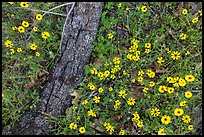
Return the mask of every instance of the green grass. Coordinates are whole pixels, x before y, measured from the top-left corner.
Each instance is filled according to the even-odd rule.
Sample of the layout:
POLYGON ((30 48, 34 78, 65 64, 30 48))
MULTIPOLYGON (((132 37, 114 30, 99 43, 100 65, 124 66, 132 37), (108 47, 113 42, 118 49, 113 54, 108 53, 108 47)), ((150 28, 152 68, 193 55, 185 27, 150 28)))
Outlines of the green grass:
MULTIPOLYGON (((20 7, 20 2, 14 2, 11 6, 8 2, 3 2, 2 5, 2 46, 2 71, 3 69, 2 77, 2 96, 4 96, 2 102, 2 115, 3 119, 2 121, 3 127, 14 124, 18 119, 22 113, 35 106, 39 100, 39 96, 42 91, 43 82, 45 81, 46 77, 39 77, 44 73, 48 72, 52 66, 59 47, 63 25, 66 17, 50 14, 49 13, 44 16, 42 20, 37 23, 36 15, 39 14, 43 15, 43 12, 37 12, 32 10, 28 10, 22 8, 18 9, 15 7, 20 7), (18 30, 13 30, 12 27, 17 27, 22 26, 23 21, 29 22, 29 27, 25 28, 25 32, 20 34, 18 30), (48 31, 50 35, 47 39, 43 39, 41 35, 44 31, 48 31), (13 44, 11 48, 5 46, 5 42, 8 40, 12 41, 13 44), (31 50, 30 47, 31 44, 37 44, 37 50, 31 50), (35 25, 39 29, 35 32, 30 33, 35 25), (14 53, 12 55, 9 49, 14 49, 14 53), (18 47, 22 49, 22 52, 17 52, 18 47), (36 56, 36 52, 40 52, 40 56, 36 56)), ((54 3, 33 2, 29 2, 29 7, 27 8, 38 10, 44 10, 46 11, 63 3, 58 2, 54 3)), ((65 7, 61 7, 52 11, 52 12, 65 13, 65 7)))
MULTIPOLYGON (((77 89, 73 89, 75 98, 72 107, 68 109, 66 114, 56 118, 48 117, 57 126, 48 134, 70 134, 78 135, 82 134, 81 127, 85 128, 85 134, 128 134, 126 135, 137 134, 141 135, 148 134, 156 135, 163 130, 163 134, 172 135, 201 134, 199 130, 202 126, 199 122, 200 116, 195 114, 201 111, 202 99, 202 74, 202 58, 201 54, 202 46, 202 17, 199 10, 202 10, 201 3, 191 3, 184 8, 188 11, 185 15, 182 12, 184 7, 177 2, 171 2, 162 3, 158 2, 142 3, 135 3, 125 2, 119 3, 107 2, 104 7, 96 40, 94 41, 90 64, 87 64, 85 68, 85 77, 77 89), (185 112, 180 116, 175 116, 174 112, 176 108, 180 108, 185 112), (150 111, 154 108, 158 108, 160 113, 154 117, 150 111), (190 122, 185 123, 182 119, 185 114, 191 117, 190 122), (169 116, 171 120, 167 120, 166 124, 161 120, 164 115, 169 116), (172 54, 176 51, 180 53, 178 59, 173 59, 172 54), (193 75, 196 79, 191 82, 186 76, 193 75), (192 97, 187 98, 184 93, 191 91, 192 97), (186 101, 186 106, 180 106, 180 101, 186 101), (135 99, 132 106, 128 100, 131 98, 135 99), (182 33, 188 36, 182 40, 180 36, 182 33), (162 57, 164 62, 158 63, 158 57, 162 57), (167 77, 175 78, 172 82, 167 81, 167 77), (168 89, 162 92, 161 86, 165 86, 168 89), (126 91, 124 97, 120 96, 121 91, 126 91), (156 84, 153 86, 148 85, 152 80, 156 84), (193 130, 188 129, 189 124, 194 126, 193 130), (193 23, 192 20, 198 16, 198 21, 193 23), (152 44, 148 49, 145 45, 148 43, 152 44), (143 71, 145 73, 140 77, 139 71, 143 71), (100 97, 99 103, 93 98, 100 97), (92 116, 87 115, 92 110, 92 116), (103 88, 103 92, 100 92, 99 88, 103 88), (87 104, 83 104, 84 100, 87 100, 87 104), (173 88, 173 94, 169 91, 173 88), (148 70, 152 70, 148 75, 148 70), (112 87, 112 92, 108 89, 112 87), (76 123, 77 127, 73 126, 76 123)), ((6 40, 11 40, 15 49, 21 46, 23 50, 21 53, 7 54, 10 51, 8 47, 3 46, 3 88, 2 97, 4 93, 2 109, 3 127, 13 124, 23 112, 34 106, 37 103, 42 79, 38 79, 38 75, 43 72, 48 71, 52 67, 53 61, 60 43, 60 38, 56 33, 61 34, 64 18, 59 16, 47 14, 37 26, 40 32, 34 34, 28 43, 23 42, 29 35, 29 27, 23 35, 11 30, 11 26, 18 26, 24 20, 29 22, 36 21, 32 15, 38 14, 32 11, 25 13, 25 10, 18 9, 18 15, 14 15, 15 19, 8 17, 12 12, 11 7, 19 6, 19 2, 12 5, 3 2, 3 12, 5 13, 2 19, 3 31, 3 45, 6 40), (36 57, 34 52, 30 50, 28 45, 35 42, 38 46, 37 51, 41 53, 40 57, 36 57), (49 31, 51 36, 47 40, 42 40, 41 33, 45 31, 49 31), (58 26, 49 24, 58 18, 59 22, 55 22, 58 26), (32 80, 35 86, 29 86, 30 79, 32 80), (20 45, 16 44, 20 41, 24 43, 20 45), (48 64, 41 62, 47 62, 51 64, 47 67, 48 64), (15 25, 11 20, 15 20, 15 25), (54 28, 57 30, 50 32, 54 28), (28 58, 33 55, 32 59, 28 58), (19 37, 15 37, 17 33, 19 37)), ((47 10, 62 3, 53 3, 50 5, 43 3, 29 3, 29 8, 33 8, 47 10)), ((59 12, 63 13, 64 11, 59 9, 59 12)))

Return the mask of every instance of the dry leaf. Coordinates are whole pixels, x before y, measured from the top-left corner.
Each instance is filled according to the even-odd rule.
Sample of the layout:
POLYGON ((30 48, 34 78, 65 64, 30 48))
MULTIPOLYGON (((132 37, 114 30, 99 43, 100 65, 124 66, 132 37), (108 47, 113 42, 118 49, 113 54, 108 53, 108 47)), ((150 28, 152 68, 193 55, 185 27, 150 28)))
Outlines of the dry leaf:
POLYGON ((98 124, 93 123, 89 125, 91 126, 90 127, 100 132, 103 132, 102 129, 101 129, 96 125, 98 124))
POLYGON ((121 121, 119 120, 123 117, 122 116, 121 114, 117 114, 113 116, 112 119, 117 121, 121 121))
POLYGON ((29 89, 33 87, 36 83, 36 78, 34 77, 30 77, 30 81, 28 85, 28 87, 29 89))
POLYGON ((166 73, 168 71, 164 68, 160 68, 156 61, 153 61, 153 66, 156 71, 154 72, 157 73, 166 73))
POLYGON ((130 91, 132 92, 133 96, 134 99, 137 100, 141 97, 143 96, 142 89, 145 87, 143 86, 132 86, 134 87, 130 87, 130 91))
POLYGON ((72 104, 75 105, 77 105, 79 101, 79 95, 75 90, 72 94, 71 92, 71 96, 75 98, 72 100, 72 104))

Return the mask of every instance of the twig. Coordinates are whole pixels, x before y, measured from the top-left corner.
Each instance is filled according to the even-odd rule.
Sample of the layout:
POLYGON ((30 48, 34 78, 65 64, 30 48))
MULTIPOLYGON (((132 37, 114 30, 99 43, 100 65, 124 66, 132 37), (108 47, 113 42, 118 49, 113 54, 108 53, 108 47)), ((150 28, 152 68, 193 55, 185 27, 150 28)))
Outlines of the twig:
MULTIPOLYGON (((60 7, 70 4, 75 4, 75 2, 70 2, 72 3, 66 3, 55 7, 47 11, 49 12, 60 7)), ((29 36, 24 42, 25 42, 29 41, 32 35, 33 29, 32 29, 29 36)), ((38 21, 36 21, 36 23, 32 26, 35 27, 37 25, 38 21)), ((43 18, 46 14, 46 11, 42 16, 43 18)), ((22 44, 22 42, 20 43, 18 43, 18 45, 22 44)))
POLYGON ((147 5, 147 6, 153 13, 154 14, 156 15, 156 13, 150 8, 148 4, 147 5))
POLYGON ((65 14, 62 14, 54 12, 47 11, 34 9, 29 8, 15 7, 13 8, 19 9, 23 9, 27 10, 36 11, 47 13, 58 15, 67 17, 66 16, 65 14))
POLYGON ((171 30, 170 28, 168 32, 172 35, 171 36, 177 41, 177 44, 178 42, 180 46, 181 45, 184 49, 185 47, 178 41, 179 40, 175 38, 171 31, 171 30))
POLYGON ((60 46, 58 50, 59 51, 60 50, 61 51, 62 42, 64 34, 66 23, 67 25, 68 18, 75 5, 76 2, 73 2, 72 6, 67 14, 63 28, 62 34, 61 37, 60 46))

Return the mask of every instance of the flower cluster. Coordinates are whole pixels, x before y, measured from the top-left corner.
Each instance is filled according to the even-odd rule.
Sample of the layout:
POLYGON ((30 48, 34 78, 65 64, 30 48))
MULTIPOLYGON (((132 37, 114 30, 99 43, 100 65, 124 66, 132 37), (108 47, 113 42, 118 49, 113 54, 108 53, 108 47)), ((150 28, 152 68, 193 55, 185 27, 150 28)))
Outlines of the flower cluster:
POLYGON ((114 126, 111 126, 110 123, 106 122, 104 122, 103 126, 105 127, 106 131, 110 133, 111 134, 112 134, 114 130, 114 126))
POLYGON ((150 69, 148 69, 146 73, 150 78, 154 78, 155 76, 155 72, 154 72, 150 69))
POLYGON ((115 103, 114 107, 115 111, 117 110, 119 105, 121 104, 120 100, 116 100, 115 103))
POLYGON ((91 83, 90 84, 89 82, 88 87, 90 90, 95 90, 95 86, 91 83))

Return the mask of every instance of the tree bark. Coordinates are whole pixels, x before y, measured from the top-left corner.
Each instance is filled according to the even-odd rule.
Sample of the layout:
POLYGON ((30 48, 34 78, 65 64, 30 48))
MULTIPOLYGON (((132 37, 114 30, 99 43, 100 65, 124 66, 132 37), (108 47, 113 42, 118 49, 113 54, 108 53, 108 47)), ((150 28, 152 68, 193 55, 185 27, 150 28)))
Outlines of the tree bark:
POLYGON ((46 114, 56 117, 57 115, 64 114, 66 109, 70 106, 71 100, 69 89, 76 87, 78 78, 83 73, 83 69, 84 65, 88 62, 92 49, 92 43, 96 36, 97 31, 101 15, 103 3, 101 2, 77 2, 67 21, 64 32, 61 48, 59 52, 60 56, 55 59, 55 64, 52 70, 47 84, 46 85, 41 97, 41 101, 40 101, 35 109, 29 112, 25 113, 10 131, 5 131, 1 134, 29 135, 35 135, 46 134, 46 131, 53 128, 53 127, 46 118, 46 114))

